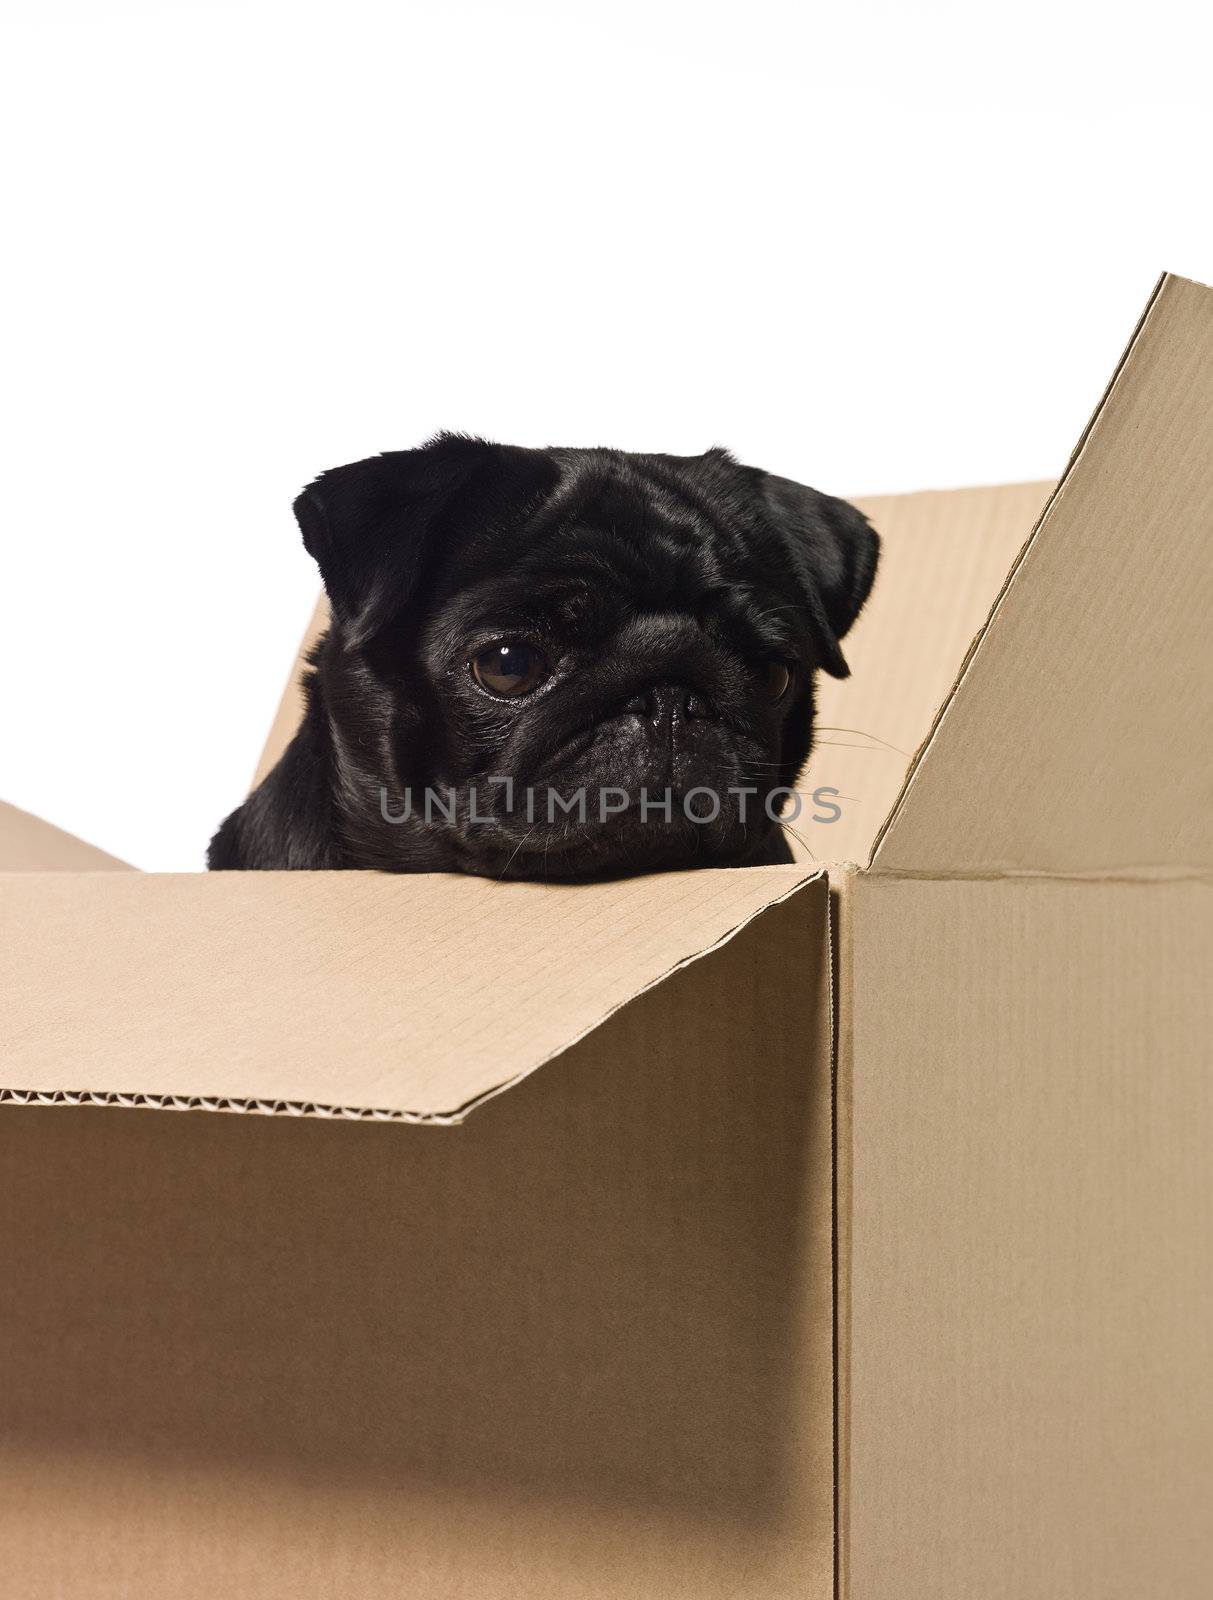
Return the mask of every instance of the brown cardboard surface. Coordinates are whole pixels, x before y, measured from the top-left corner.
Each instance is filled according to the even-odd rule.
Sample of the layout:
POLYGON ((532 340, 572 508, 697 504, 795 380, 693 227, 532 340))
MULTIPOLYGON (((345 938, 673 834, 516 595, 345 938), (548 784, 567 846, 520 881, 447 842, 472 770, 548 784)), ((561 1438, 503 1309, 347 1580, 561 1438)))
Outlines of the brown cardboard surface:
POLYGON ((562 1057, 453 1129, 246 1117, 134 1116, 115 1109, 0 1106, 0 1342, 6 1379, 0 1386, 0 1592, 27 1600, 253 1600, 377 1600, 412 1594, 432 1600, 637 1600, 826 1600, 832 1594, 830 1068, 825 886, 819 880, 624 1009, 562 1057))
POLYGON ((31 814, 0 801, 0 872, 104 872, 133 870, 124 862, 31 814))
POLYGON ((853 673, 846 680, 818 677, 818 742, 800 786, 804 805, 794 826, 815 858, 823 861, 867 863, 878 831, 898 796, 913 757, 955 680, 957 667, 986 618, 1050 491, 1050 484, 1032 483, 856 499, 881 534, 881 560, 872 595, 843 646, 853 673), (821 807, 812 803, 813 792, 823 786, 838 791, 839 798, 821 807))
POLYGON ((1213 290, 1173 276, 1162 282, 1105 397, 945 709, 874 854, 884 870, 968 874, 1004 870, 1083 872, 1125 868, 1213 865, 1213 384, 1213 290))
POLYGON ((1213 885, 1208 882, 1073 882, 1038 879, 935 882, 860 874, 853 890, 853 1069, 849 1551, 852 1600, 937 1600, 941 1596, 981 1596, 983 1600, 1203 1600, 1213 1571, 1213 1162, 1213 986, 1213 885))
POLYGON ((358 873, 272 873, 173 875, 15 875, 0 886, 0 1094, 218 1103, 229 1109, 446 1119, 558 1053, 643 989, 722 942, 771 904, 816 883, 802 910, 807 918, 827 888, 811 866, 670 874, 575 888, 494 882, 471 877, 358 873))

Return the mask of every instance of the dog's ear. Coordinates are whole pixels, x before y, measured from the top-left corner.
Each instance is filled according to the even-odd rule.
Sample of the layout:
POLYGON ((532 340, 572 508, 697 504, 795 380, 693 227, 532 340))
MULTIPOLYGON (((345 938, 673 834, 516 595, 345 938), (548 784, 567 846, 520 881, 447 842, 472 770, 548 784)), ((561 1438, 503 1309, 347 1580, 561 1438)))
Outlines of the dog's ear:
POLYGON ((872 587, 879 555, 879 538, 864 515, 849 503, 786 479, 764 472, 760 486, 767 516, 784 540, 823 650, 821 665, 836 678, 850 675, 838 644, 856 618, 872 587))
POLYGON ((324 472, 298 496, 293 506, 305 547, 318 564, 334 617, 350 646, 364 646, 405 607, 423 580, 427 567, 462 499, 483 479, 498 480, 503 490, 512 475, 507 469, 510 456, 528 454, 467 437, 442 433, 420 448, 383 454, 324 472))

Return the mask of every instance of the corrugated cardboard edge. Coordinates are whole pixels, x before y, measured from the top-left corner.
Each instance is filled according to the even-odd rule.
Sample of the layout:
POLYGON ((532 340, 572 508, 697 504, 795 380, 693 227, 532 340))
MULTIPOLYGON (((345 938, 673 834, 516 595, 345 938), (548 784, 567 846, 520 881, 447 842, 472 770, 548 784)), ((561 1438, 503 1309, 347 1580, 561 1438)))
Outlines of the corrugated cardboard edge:
POLYGON ((849 1560, 851 1279, 853 1006, 852 1001, 852 897, 859 868, 848 867, 831 872, 829 901, 831 968, 830 994, 832 1051, 831 1074, 832 1252, 833 1300, 834 1521, 834 1600, 850 1600, 850 1565, 849 1560))
POLYGON ((677 972, 720 949, 767 912, 814 884, 827 888, 825 868, 807 869, 787 889, 765 902, 710 943, 691 952, 620 1001, 612 1005, 560 1045, 509 1078, 449 1112, 417 1113, 394 1108, 377 1108, 309 1102, 232 1097, 188 1096, 86 1089, 46 1091, 0 1087, 0 1105, 55 1106, 105 1106, 138 1109, 217 1112, 400 1123, 422 1126, 457 1126, 476 1108, 511 1088, 559 1056, 607 1022, 620 1009, 666 981, 677 972))
POLYGON ((1157 282, 1122 355, 1079 439, 1062 474, 1010 569, 985 621, 970 644, 951 688, 935 715, 926 737, 915 753, 894 805, 878 831, 867 861, 868 870, 879 870, 879 855, 886 836, 904 810, 919 771, 949 711, 962 689, 964 681, 1031 548, 1047 522, 1052 509, 1084 452, 1091 434, 1121 377, 1165 288, 1175 275, 1164 272, 1157 282))

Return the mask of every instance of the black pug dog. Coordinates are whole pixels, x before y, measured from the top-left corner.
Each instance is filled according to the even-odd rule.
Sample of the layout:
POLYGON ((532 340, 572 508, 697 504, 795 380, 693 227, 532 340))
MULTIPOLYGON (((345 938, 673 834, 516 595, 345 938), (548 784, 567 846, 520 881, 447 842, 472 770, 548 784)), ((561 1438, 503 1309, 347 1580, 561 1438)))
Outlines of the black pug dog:
POLYGON ((385 454, 323 473, 294 503, 306 548, 317 561, 331 605, 331 625, 310 657, 304 720, 281 761, 212 839, 210 869, 375 869, 401 872, 452 871, 511 878, 575 880, 692 866, 768 864, 792 860, 778 816, 812 747, 814 673, 848 674, 838 645, 869 593, 880 543, 862 514, 845 502, 737 462, 722 448, 694 457, 577 448, 525 449, 443 433, 418 449, 385 454))

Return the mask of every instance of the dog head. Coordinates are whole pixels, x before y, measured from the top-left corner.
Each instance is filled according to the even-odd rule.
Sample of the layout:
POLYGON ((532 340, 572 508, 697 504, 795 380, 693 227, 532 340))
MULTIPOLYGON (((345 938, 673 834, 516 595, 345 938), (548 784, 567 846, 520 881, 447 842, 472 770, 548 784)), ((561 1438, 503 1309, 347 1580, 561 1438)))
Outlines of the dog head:
POLYGON ((636 870, 785 859, 778 831, 779 793, 791 789, 811 747, 814 672, 847 673, 839 644, 871 588, 879 542, 860 512, 840 500, 738 463, 720 448, 692 458, 594 449, 524 449, 444 434, 419 449, 386 454, 324 473, 295 503, 305 545, 318 563, 331 604, 331 629, 314 658, 338 773, 335 807, 348 864, 392 870, 456 870, 522 877, 579 878, 636 870))

